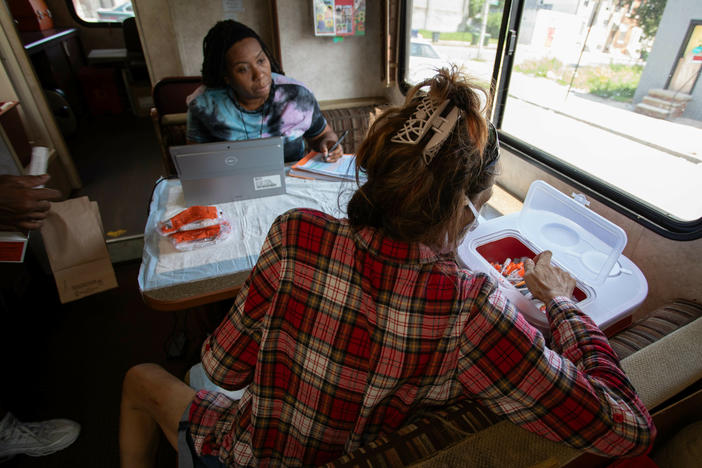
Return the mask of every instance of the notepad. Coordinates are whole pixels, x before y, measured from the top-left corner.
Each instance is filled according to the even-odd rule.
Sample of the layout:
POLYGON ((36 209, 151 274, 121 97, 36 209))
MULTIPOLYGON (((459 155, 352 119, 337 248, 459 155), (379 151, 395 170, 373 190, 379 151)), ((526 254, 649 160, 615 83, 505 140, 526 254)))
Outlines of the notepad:
MULTIPOLYGON (((355 155, 351 154, 345 154, 338 160, 332 163, 324 161, 322 153, 314 152, 310 152, 302 159, 292 167, 289 174, 298 177, 322 180, 341 181, 354 181, 356 177, 355 159, 355 155)), ((361 180, 365 180, 365 174, 361 173, 361 180)))

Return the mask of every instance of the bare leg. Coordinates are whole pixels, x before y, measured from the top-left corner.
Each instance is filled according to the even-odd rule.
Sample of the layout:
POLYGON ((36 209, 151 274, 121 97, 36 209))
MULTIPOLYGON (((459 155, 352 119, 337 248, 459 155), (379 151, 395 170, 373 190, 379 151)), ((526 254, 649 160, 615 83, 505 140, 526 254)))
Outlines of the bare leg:
POLYGON ((140 364, 130 369, 124 379, 122 395, 119 436, 121 460, 122 468, 143 467, 152 467, 155 460, 160 427, 173 447, 177 449, 177 433, 179 420, 197 392, 156 364, 140 364))

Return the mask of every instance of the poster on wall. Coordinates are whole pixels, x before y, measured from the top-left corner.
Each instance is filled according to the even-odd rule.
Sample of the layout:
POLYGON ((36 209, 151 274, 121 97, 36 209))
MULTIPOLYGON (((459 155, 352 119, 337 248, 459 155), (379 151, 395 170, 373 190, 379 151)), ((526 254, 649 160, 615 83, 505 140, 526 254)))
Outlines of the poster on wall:
POLYGON ((315 36, 354 36, 365 35, 365 22, 366 0, 312 0, 313 4, 315 31, 315 36))
POLYGON ((238 15, 244 11, 243 0, 222 0, 222 8, 223 12, 222 19, 232 19, 236 20, 238 15))

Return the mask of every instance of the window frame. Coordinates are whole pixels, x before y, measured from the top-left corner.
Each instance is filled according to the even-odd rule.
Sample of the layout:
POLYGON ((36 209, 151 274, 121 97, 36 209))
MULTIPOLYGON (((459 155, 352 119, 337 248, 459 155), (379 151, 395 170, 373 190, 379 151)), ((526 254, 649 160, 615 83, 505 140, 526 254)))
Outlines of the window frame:
MULTIPOLYGON (((679 241, 688 241, 702 238, 702 217, 692 221, 679 221, 666 214, 661 210, 627 193, 615 186, 598 179, 575 166, 562 161, 544 151, 502 131, 501 126, 504 116, 510 81, 519 34, 520 21, 526 0, 509 0, 505 2, 493 70, 491 90, 493 94, 492 108, 487 110, 499 134, 501 146, 511 153, 537 167, 557 177, 612 209, 666 238, 679 241)), ((409 61, 409 49, 412 0, 401 0, 400 41, 398 64, 398 80, 400 89, 404 95, 411 86, 406 80, 409 61)))
POLYGON ((106 21, 90 22, 86 21, 79 17, 76 11, 72 0, 65 0, 66 5, 69 13, 73 20, 79 24, 84 27, 93 28, 122 28, 122 21, 106 21))

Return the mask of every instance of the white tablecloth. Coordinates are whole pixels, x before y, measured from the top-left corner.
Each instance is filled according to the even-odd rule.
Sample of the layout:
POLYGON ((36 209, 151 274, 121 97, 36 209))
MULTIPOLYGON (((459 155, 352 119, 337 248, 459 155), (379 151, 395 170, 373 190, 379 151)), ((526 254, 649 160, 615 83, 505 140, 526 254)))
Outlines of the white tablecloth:
POLYGON ((144 248, 138 282, 142 292, 251 270, 256 263, 261 247, 271 225, 277 216, 293 208, 313 208, 337 217, 344 217, 347 203, 355 189, 355 182, 331 182, 287 177, 286 182, 287 194, 216 205, 231 224, 232 231, 228 238, 216 244, 190 251, 177 251, 167 238, 160 235, 156 230, 158 222, 169 218, 186 208, 179 179, 163 179, 157 183, 150 205, 144 237, 144 248))

